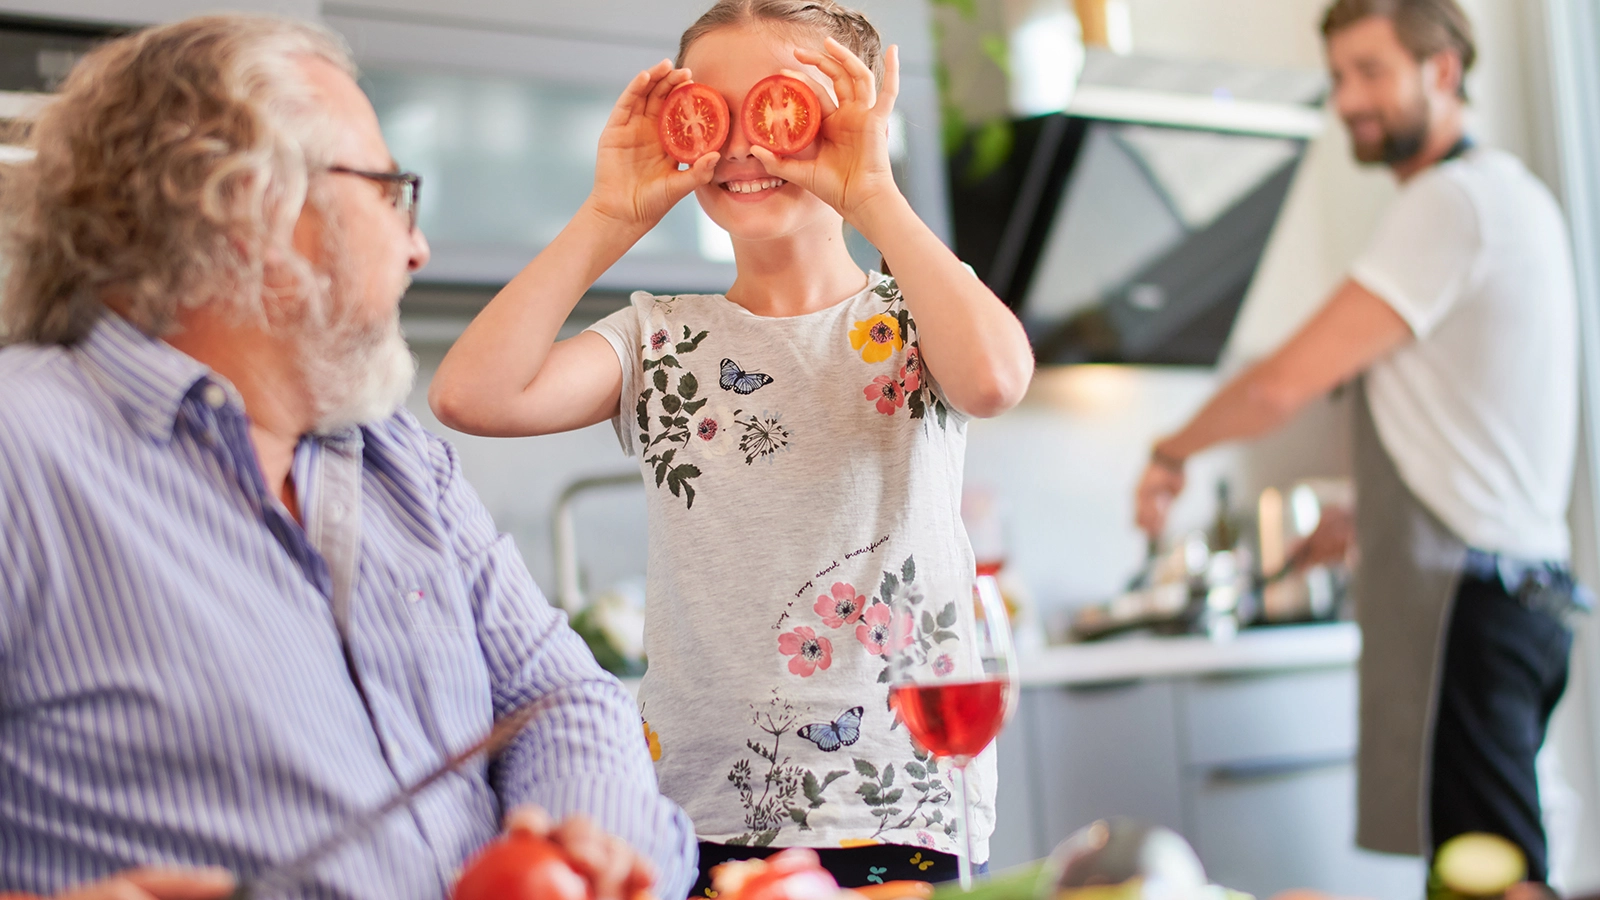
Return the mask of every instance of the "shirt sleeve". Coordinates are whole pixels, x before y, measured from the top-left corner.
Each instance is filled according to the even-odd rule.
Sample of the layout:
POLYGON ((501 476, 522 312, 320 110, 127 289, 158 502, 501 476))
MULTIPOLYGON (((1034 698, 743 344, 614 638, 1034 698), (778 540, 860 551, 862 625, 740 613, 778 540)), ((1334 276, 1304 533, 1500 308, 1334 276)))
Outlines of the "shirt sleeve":
POLYGON ((641 297, 648 298, 648 294, 636 291, 629 305, 607 316, 585 329, 600 335, 606 339, 618 356, 622 371, 622 385, 619 408, 612 418, 612 424, 625 455, 631 457, 636 455, 637 447, 628 414, 638 391, 638 385, 642 377, 642 337, 639 313, 635 305, 641 297))
POLYGON ((650 859, 658 872, 655 893, 661 897, 685 897, 697 875, 695 834, 686 813, 659 792, 637 708, 621 683, 598 666, 584 642, 540 593, 510 536, 497 533, 489 514, 462 475, 454 449, 445 444, 449 469, 440 510, 454 524, 454 538, 466 569, 479 638, 490 675, 494 711, 497 719, 531 704, 539 710, 526 728, 493 762, 489 777, 504 809, 527 804, 540 806, 558 819, 582 813, 650 859))
POLYGON ((1350 269, 1350 277, 1387 303, 1407 322, 1416 338, 1426 337, 1448 314, 1471 283, 1482 242, 1478 213, 1465 189, 1445 172, 1435 170, 1425 174, 1405 189, 1382 220, 1371 241, 1350 269))

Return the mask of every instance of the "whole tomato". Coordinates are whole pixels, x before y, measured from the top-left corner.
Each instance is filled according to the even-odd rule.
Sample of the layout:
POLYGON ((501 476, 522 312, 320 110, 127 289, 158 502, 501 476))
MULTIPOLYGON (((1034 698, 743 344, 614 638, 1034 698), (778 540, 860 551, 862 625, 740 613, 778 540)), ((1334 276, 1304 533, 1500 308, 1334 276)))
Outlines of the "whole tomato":
POLYGON ((563 851, 554 842, 518 830, 491 842, 468 861, 453 889, 452 900, 594 900, 589 884, 571 865, 563 851))

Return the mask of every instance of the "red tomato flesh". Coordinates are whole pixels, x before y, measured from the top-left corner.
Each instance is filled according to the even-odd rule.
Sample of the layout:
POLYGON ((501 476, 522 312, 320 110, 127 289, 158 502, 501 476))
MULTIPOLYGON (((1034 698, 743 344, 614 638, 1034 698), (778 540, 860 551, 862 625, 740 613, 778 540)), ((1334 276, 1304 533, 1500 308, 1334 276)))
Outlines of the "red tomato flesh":
POLYGON ((522 832, 513 832, 489 844, 467 862, 452 891, 452 900, 594 900, 589 884, 570 864, 562 850, 549 840, 522 832))
POLYGON ((674 89, 665 99, 659 124, 659 137, 664 150, 674 159, 682 163, 691 164, 707 153, 720 149, 726 140, 730 125, 730 116, 727 104, 719 93, 704 85, 688 82, 674 89))
POLYGON ((779 74, 764 79, 756 84, 746 96, 742 111, 742 122, 746 138, 778 155, 791 155, 803 150, 813 142, 820 128, 822 117, 822 107, 815 93, 803 82, 790 76, 779 74))

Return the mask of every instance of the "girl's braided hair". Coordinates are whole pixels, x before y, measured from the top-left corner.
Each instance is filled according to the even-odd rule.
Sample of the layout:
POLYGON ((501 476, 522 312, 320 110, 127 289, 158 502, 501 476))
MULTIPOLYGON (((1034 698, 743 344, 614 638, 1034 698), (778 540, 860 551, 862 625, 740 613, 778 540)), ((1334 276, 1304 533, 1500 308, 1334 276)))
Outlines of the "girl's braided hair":
POLYGON ((683 33, 675 65, 681 67, 688 49, 696 40, 721 27, 757 22, 808 30, 835 38, 866 64, 873 71, 875 85, 881 85, 884 73, 883 49, 880 34, 863 14, 832 0, 720 0, 683 33))

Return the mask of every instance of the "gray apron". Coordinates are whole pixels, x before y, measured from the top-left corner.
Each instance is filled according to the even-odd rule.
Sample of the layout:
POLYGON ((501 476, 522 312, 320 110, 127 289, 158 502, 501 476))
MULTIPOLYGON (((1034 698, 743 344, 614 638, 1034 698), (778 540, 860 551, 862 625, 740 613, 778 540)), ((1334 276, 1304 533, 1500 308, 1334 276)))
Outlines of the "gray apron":
POLYGON ((1383 852, 1419 855, 1429 846, 1428 806, 1435 708, 1449 616, 1468 548, 1414 497, 1380 441, 1363 383, 1355 392, 1354 461, 1357 501, 1355 520, 1359 562, 1355 578, 1356 617, 1364 640, 1359 666, 1358 816, 1356 842, 1360 847, 1383 852))

